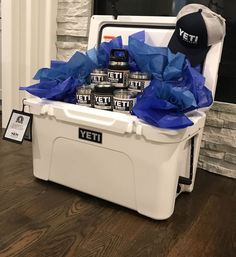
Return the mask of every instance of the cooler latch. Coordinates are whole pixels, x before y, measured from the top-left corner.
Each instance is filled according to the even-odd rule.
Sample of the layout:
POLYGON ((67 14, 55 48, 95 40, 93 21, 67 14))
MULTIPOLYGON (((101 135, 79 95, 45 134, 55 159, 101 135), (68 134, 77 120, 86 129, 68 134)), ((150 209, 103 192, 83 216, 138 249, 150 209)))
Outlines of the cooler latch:
POLYGON ((194 137, 192 137, 191 140, 191 145, 190 160, 190 170, 188 179, 187 177, 185 177, 179 176, 179 179, 178 184, 189 185, 193 184, 192 183, 193 174, 194 164, 193 165, 194 159, 194 137))

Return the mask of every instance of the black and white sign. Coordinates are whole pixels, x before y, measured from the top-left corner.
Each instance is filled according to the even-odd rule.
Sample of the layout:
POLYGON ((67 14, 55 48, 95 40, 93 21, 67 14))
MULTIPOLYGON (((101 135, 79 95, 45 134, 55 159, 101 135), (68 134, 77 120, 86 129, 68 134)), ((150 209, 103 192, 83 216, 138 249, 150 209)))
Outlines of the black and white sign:
POLYGON ((13 110, 11 114, 10 119, 8 123, 7 127, 3 136, 3 139, 11 141, 17 143, 22 143, 24 139, 31 141, 31 128, 33 115, 31 114, 26 113, 22 111, 13 110))

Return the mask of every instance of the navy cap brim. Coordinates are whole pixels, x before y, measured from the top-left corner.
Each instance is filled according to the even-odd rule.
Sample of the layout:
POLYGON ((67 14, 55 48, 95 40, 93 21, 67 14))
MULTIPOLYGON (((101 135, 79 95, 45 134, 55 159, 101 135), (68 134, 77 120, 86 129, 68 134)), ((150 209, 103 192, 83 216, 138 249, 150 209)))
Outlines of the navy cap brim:
POLYGON ((171 52, 175 53, 179 52, 185 54, 187 58, 190 62, 193 67, 203 63, 208 52, 209 48, 193 48, 187 47, 181 44, 178 39, 176 30, 175 30, 169 42, 168 46, 171 51, 171 52))

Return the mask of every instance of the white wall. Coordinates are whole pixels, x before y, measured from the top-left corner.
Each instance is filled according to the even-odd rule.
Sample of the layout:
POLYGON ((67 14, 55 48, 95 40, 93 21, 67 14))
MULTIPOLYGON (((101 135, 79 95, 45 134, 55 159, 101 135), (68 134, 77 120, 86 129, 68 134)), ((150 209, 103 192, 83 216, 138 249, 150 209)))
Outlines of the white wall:
POLYGON ((3 127, 5 127, 12 109, 21 109, 22 98, 25 97, 25 93, 19 90, 19 86, 26 86, 36 82, 32 80, 32 77, 39 68, 49 66, 50 60, 56 58, 56 24, 57 6, 58 0, 6 0, 2 0, 2 121, 3 127))

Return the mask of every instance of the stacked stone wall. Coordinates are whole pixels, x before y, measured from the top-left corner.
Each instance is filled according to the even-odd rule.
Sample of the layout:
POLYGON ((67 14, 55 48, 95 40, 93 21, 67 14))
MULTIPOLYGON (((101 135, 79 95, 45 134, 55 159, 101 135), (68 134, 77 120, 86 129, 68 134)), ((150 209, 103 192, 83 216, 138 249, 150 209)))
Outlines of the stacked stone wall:
POLYGON ((232 104, 219 102, 215 102, 211 109, 207 114, 206 124, 205 126, 199 160, 198 166, 203 169, 207 170, 211 172, 227 176, 236 178, 236 104, 232 104))
POLYGON ((92 8, 93 0, 58 0, 58 9, 57 22, 58 26, 57 31, 57 59, 60 60, 67 61, 76 51, 80 51, 84 52, 87 48, 88 35, 89 23, 92 13, 92 8))

